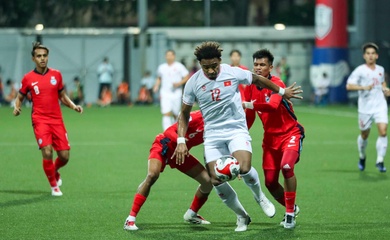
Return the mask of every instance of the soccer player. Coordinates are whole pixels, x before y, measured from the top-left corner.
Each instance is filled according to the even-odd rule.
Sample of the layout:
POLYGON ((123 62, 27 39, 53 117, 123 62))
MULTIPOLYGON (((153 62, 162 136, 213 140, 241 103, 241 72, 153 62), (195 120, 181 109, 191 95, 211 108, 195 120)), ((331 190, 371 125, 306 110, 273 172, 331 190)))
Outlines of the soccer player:
POLYGON ((386 168, 384 165, 384 158, 386 153, 388 141, 387 136, 388 114, 388 109, 385 96, 390 96, 390 92, 386 85, 384 78, 384 68, 381 66, 376 64, 378 57, 378 46, 373 43, 367 43, 363 45, 363 57, 366 63, 357 67, 348 78, 346 88, 350 91, 358 91, 358 113, 359 127, 361 132, 357 138, 357 142, 359 154, 359 161, 358 166, 361 171, 365 170, 366 156, 366 148, 371 126, 373 119, 377 125, 379 135, 376 142, 377 155, 376 166, 380 172, 386 172, 386 168))
MULTIPOLYGON (((165 166, 168 165, 172 168, 176 168, 183 173, 192 178, 200 183, 190 207, 184 215, 184 220, 190 223, 199 224, 211 224, 209 222, 199 215, 197 213, 207 200, 210 193, 213 187, 211 183, 210 178, 206 170, 193 155, 188 155, 184 164, 178 165, 174 159, 171 159, 176 146, 177 132, 177 123, 175 123, 161 134, 157 135, 150 150, 148 165, 148 173, 145 179, 140 185, 134 197, 132 208, 124 226, 124 230, 138 230, 138 227, 135 225, 136 217, 142 206, 145 202, 149 194, 152 185, 158 180, 160 173, 164 171, 165 166)), ((190 114, 190 119, 187 131, 185 137, 189 149, 202 143, 203 141, 204 122, 200 111, 195 111, 190 114)))
MULTIPOLYGON (((238 49, 234 49, 230 52, 229 57, 230 55, 231 65, 233 67, 238 67, 245 70, 248 70, 247 66, 241 65, 241 59, 242 55, 240 51, 238 49)), ((239 84, 239 89, 241 96, 242 100, 244 97, 244 90, 246 86, 247 85, 241 84, 239 84)))
MULTIPOLYGON (((285 206, 286 210, 284 220, 280 223, 286 228, 295 228, 295 215, 299 213, 299 209, 295 204, 297 182, 294 172, 294 166, 299 160, 300 153, 304 136, 304 127, 298 122, 291 104, 280 96, 268 89, 257 87, 259 86, 251 85, 245 89, 245 96, 243 104, 245 108, 248 128, 252 126, 257 114, 263 123, 264 135, 262 147, 263 147, 263 161, 262 165, 265 178, 265 185, 271 194, 281 205, 285 206), (284 187, 278 182, 280 170, 284 178, 284 187)), ((284 89, 285 85, 279 78, 271 75, 274 57, 270 51, 266 49, 262 49, 253 54, 254 72, 268 79, 269 82, 273 82, 284 89)))
POLYGON ((38 42, 35 42, 31 52, 36 68, 25 75, 22 80, 20 89, 15 101, 13 113, 16 117, 21 114, 21 105, 27 94, 31 92, 32 108, 32 123, 35 136, 43 158, 43 168, 51 187, 51 192, 52 196, 63 196, 59 187, 63 184, 59 173, 59 169, 67 164, 69 160, 69 154, 70 146, 66 130, 64 124, 60 107, 59 100, 66 106, 80 113, 84 111, 80 105, 75 105, 68 97, 64 88, 62 77, 60 71, 47 67, 48 62, 49 50, 46 46, 42 45, 38 42), (57 153, 57 158, 53 164, 53 148, 57 153))
POLYGON ((161 84, 160 95, 160 102, 161 112, 163 115, 162 122, 163 130, 165 130, 175 122, 178 115, 180 111, 182 92, 182 86, 187 82, 189 77, 189 73, 185 66, 179 62, 175 61, 175 52, 172 50, 168 50, 165 55, 166 59, 166 63, 161 64, 158 68, 157 73, 158 76, 155 84, 153 90, 156 94, 161 84))
POLYGON ((256 169, 251 166, 251 139, 249 134, 238 88, 238 84, 254 84, 260 87, 265 87, 289 98, 293 97, 300 98, 297 94, 302 92, 299 87, 292 86, 286 89, 279 87, 266 78, 253 74, 249 71, 221 63, 221 55, 222 49, 218 42, 204 42, 197 46, 194 53, 202 69, 195 73, 186 84, 184 91, 182 109, 178 119, 178 134, 177 145, 174 156, 178 165, 184 164, 188 151, 185 139, 192 107, 196 98, 205 121, 204 138, 204 149, 206 166, 217 194, 221 199, 237 215, 237 227, 234 231, 246 231, 251 219, 240 202, 235 191, 228 183, 218 180, 214 171, 215 161, 224 155, 232 155, 240 162, 240 174, 245 183, 251 190, 256 201, 268 217, 273 217, 275 213, 275 207, 261 191, 259 178, 256 169))

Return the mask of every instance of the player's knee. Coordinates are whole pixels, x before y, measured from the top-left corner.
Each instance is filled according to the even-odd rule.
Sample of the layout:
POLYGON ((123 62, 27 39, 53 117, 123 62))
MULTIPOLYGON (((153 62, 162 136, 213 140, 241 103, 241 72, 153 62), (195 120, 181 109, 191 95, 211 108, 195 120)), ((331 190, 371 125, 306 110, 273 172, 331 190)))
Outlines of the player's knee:
POLYGON ((51 146, 48 146, 41 148, 41 151, 44 159, 52 159, 53 157, 53 152, 51 146))
POLYGON ((161 173, 157 172, 149 172, 147 175, 146 182, 151 185, 152 185, 156 182, 159 177, 159 174, 161 173))
POLYGON ((282 173, 285 179, 286 179, 290 178, 294 176, 294 169, 292 168, 288 169, 282 169, 282 173))
POLYGON ((242 162, 244 163, 240 163, 240 174, 247 174, 251 169, 251 163, 249 162, 242 162))
POLYGON ((278 181, 268 180, 266 178, 265 183, 265 185, 267 189, 271 192, 276 190, 277 189, 279 185, 278 181))

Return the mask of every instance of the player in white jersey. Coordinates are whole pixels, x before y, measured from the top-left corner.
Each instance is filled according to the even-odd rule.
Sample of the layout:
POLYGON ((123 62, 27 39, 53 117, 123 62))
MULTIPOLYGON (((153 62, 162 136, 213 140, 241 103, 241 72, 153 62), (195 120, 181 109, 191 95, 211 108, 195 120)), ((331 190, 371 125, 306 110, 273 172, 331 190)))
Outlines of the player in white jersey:
POLYGON ((163 116, 162 120, 163 130, 165 130, 175 122, 178 115, 180 111, 181 104, 182 90, 182 86, 188 81, 189 77, 189 72, 184 65, 180 63, 175 61, 175 52, 172 50, 168 50, 166 53, 166 63, 161 64, 158 68, 157 73, 157 79, 153 89, 154 92, 157 92, 160 87, 160 100, 161 112, 163 116))
POLYGON ((217 194, 222 200, 237 216, 237 227, 234 231, 245 231, 251 219, 239 201, 236 193, 229 183, 218 180, 213 169, 217 159, 224 155, 232 155, 240 162, 240 174, 245 183, 251 190, 255 199, 267 216, 273 217, 275 213, 275 207, 267 198, 261 190, 258 174, 251 164, 252 151, 251 146, 251 139, 247 128, 245 114, 242 107, 240 94, 238 88, 238 84, 255 84, 260 87, 265 87, 289 98, 302 98, 295 95, 301 93, 300 87, 291 86, 285 89, 279 87, 266 78, 253 74, 249 71, 221 63, 221 54, 222 50, 218 42, 204 42, 196 48, 194 53, 202 68, 192 76, 185 86, 181 112, 178 118, 178 143, 174 154, 177 164, 182 164, 188 152, 184 137, 187 130, 192 105, 197 100, 205 122, 204 139, 204 150, 206 166, 217 194))
POLYGON ((378 57, 378 46, 373 43, 366 43, 363 47, 363 57, 366 63, 359 66, 354 70, 348 79, 346 87, 348 91, 359 91, 358 103, 359 127, 361 132, 358 137, 357 141, 359 153, 359 161, 358 166, 361 171, 365 170, 366 154, 366 148, 371 126, 373 119, 377 125, 379 135, 376 143, 377 155, 376 166, 380 172, 386 172, 386 169, 384 165, 384 158, 386 153, 388 141, 387 136, 388 112, 387 103, 385 97, 390 95, 390 92, 386 85, 384 78, 384 68, 376 64, 378 57))

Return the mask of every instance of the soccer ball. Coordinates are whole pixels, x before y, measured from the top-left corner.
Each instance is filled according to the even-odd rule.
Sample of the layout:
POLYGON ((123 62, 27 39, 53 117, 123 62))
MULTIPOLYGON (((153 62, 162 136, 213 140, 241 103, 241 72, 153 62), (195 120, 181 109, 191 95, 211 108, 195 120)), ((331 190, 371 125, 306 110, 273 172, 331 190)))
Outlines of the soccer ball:
POLYGON ((232 156, 223 156, 217 160, 214 167, 215 172, 218 179, 225 182, 226 181, 230 181, 235 179, 238 175, 240 171, 240 166, 238 161, 232 156))

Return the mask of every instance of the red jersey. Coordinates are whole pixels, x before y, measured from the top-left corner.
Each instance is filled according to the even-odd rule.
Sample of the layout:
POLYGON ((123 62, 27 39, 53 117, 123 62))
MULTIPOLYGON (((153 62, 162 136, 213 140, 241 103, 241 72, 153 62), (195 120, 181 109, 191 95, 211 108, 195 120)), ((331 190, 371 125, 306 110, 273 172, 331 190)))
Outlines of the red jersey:
MULTIPOLYGON (((190 113, 190 119, 188 124, 188 128, 185 136, 186 140, 186 144, 189 151, 192 147, 199 145, 203 143, 204 123, 203 118, 201 112, 198 110, 190 113)), ((178 123, 176 123, 171 126, 165 130, 163 134, 167 137, 171 139, 171 140, 174 144, 170 147, 176 148, 177 136, 177 129, 178 123)))
MULTIPOLYGON (((248 130, 252 126, 255 119, 256 118, 255 113, 256 111, 262 122, 265 134, 285 134, 295 127, 303 128, 298 122, 293 109, 291 105, 284 99, 276 93, 268 89, 262 88, 258 88, 254 85, 250 85, 245 88, 245 102, 253 102, 254 109, 246 109, 246 117, 248 126, 248 130)), ((273 76, 269 78, 272 82, 281 87, 285 88, 285 84, 278 78, 273 76)))
POLYGON ((57 70, 49 68, 44 74, 38 73, 35 68, 33 71, 31 71, 24 76, 22 80, 21 85, 19 92, 26 96, 29 91, 31 93, 32 107, 32 123, 40 123, 61 124, 63 123, 61 110, 60 109, 59 99, 60 93, 64 87, 61 73, 57 70))

